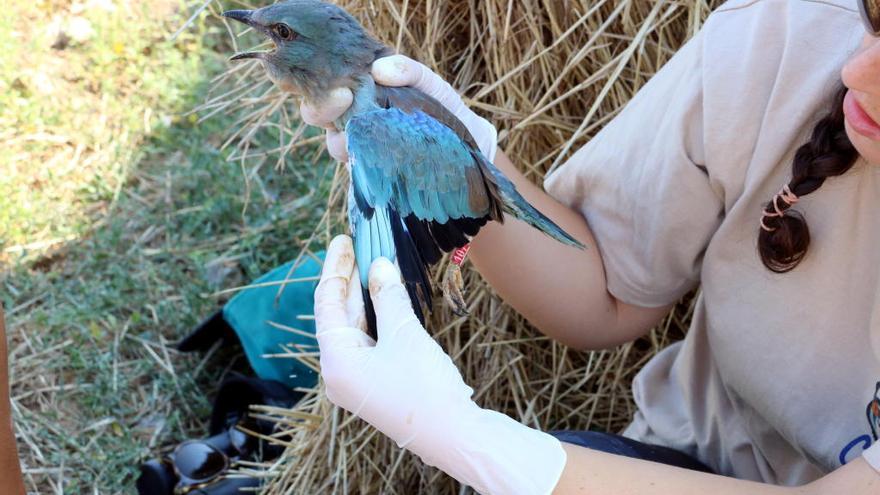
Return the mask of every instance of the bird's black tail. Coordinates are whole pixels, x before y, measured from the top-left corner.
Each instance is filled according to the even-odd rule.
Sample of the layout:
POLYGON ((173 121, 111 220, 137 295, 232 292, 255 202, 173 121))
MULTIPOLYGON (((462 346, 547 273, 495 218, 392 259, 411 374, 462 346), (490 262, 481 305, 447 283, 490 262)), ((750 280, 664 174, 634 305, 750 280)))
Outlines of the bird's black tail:
POLYGON ((375 311, 370 294, 367 288, 362 287, 362 293, 364 305, 366 322, 367 324, 367 334, 375 340, 377 340, 377 324, 375 311))

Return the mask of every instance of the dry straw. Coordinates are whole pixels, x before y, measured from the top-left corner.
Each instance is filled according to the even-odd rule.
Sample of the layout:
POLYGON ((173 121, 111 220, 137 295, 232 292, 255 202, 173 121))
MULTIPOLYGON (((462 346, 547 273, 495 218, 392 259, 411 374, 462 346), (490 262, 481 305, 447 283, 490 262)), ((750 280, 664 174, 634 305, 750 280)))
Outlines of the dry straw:
MULTIPOLYGON (((496 124, 500 131, 500 145, 532 180, 539 181, 547 172, 559 166, 595 134, 698 29, 718 0, 667 1, 633 0, 494 0, 474 1, 341 0, 341 4, 385 42, 429 65, 463 92, 468 104, 496 124)), ((440 303, 428 328, 457 363, 480 405, 505 412, 532 427, 544 429, 598 429, 616 432, 627 424, 634 412, 629 384, 635 372, 662 347, 682 336, 690 315, 690 304, 684 302, 645 339, 610 351, 578 352, 545 339, 510 308, 471 270, 466 270, 467 299, 471 315, 457 319, 440 303)), ((458 493, 462 489, 443 473, 425 466, 363 422, 331 405, 318 386, 292 412, 265 408, 258 413, 280 418, 288 447, 282 459, 270 466, 268 494, 357 493, 458 493)), ((236 157, 249 177, 256 177, 261 166, 321 137, 304 139, 304 129, 295 118, 296 102, 271 87, 256 64, 235 65, 217 81, 218 88, 199 112, 205 118, 213 112, 238 110, 243 116, 228 143, 237 147, 236 157), (260 126, 272 126, 282 130, 276 149, 252 149, 251 138, 260 126)), ((325 245, 331 233, 344 231, 345 170, 337 168, 326 212, 310 243, 325 245)), ((317 358, 308 355, 307 363, 317 367, 317 358)))

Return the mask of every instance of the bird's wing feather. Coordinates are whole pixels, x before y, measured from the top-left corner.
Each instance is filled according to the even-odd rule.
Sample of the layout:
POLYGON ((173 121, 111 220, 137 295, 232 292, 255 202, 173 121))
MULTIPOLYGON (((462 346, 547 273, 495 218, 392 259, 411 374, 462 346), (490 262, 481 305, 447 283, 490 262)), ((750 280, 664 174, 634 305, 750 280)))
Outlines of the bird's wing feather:
POLYGON ((376 84, 376 101, 383 108, 398 108, 407 113, 420 110, 451 129, 469 146, 474 149, 478 148, 477 144, 464 124, 438 101, 416 88, 407 86, 399 87, 389 87, 376 84))
POLYGON ((490 212, 490 202, 486 182, 479 168, 479 161, 468 144, 448 127, 420 110, 415 110, 409 113, 397 108, 387 108, 363 113, 351 118, 346 127, 354 196, 363 209, 391 206, 404 218, 411 214, 421 220, 443 223, 459 218, 482 218, 490 212))
MULTIPOLYGON (((479 155, 480 151, 476 142, 465 125, 440 102, 416 88, 407 86, 399 87, 389 87, 376 84, 376 103, 383 108, 397 108, 407 113, 421 111, 452 130, 466 145, 473 154, 479 155)), ((478 179, 484 183, 490 203, 490 216, 492 220, 503 222, 502 208, 503 200, 495 176, 484 166, 489 162, 480 155, 477 159, 480 175, 472 174, 467 177, 473 180, 478 179)))

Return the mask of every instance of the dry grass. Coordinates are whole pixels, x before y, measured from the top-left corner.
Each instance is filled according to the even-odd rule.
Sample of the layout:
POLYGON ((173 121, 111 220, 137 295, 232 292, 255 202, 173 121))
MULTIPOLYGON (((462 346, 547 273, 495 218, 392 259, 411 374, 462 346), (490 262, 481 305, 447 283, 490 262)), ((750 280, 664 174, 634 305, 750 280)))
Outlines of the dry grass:
MULTIPOLYGON (((534 181, 559 166, 616 114, 645 82, 697 31, 717 0, 667 1, 631 0, 496 0, 476 1, 342 0, 344 6, 385 42, 429 65, 464 93, 469 104, 498 125, 501 146, 534 181)), ((429 330, 453 357, 482 406, 506 412, 529 426, 546 430, 563 428, 617 431, 628 423, 633 412, 630 382, 635 372, 662 347, 683 335, 690 312, 689 303, 684 303, 645 339, 607 352, 577 352, 543 338, 510 308, 472 270, 465 273, 471 317, 457 318, 443 308, 433 315, 429 330)), ((292 438, 285 456, 271 468, 274 478, 267 492, 273 495, 303 493, 458 493, 457 483, 397 447, 361 421, 332 406, 318 388, 292 411, 268 411, 284 421, 292 438)), ((236 143, 243 168, 255 174, 262 165, 302 144, 303 129, 296 119, 294 102, 272 88, 255 65, 231 67, 214 96, 202 110, 250 109, 230 143, 236 143), (261 126, 280 126, 284 132, 275 149, 254 149, 247 137, 261 126)), ((344 230, 343 202, 347 179, 342 168, 337 171, 324 219, 314 235, 319 244, 327 242, 331 233, 344 230)))

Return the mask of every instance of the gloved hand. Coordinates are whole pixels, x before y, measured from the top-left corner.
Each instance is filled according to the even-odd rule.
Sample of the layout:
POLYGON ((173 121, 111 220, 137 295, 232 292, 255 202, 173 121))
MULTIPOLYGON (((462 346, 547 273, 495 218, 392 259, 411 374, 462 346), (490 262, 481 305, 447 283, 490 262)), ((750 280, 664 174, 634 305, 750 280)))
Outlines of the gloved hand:
POLYGON ((337 405, 362 418, 403 447, 418 455, 425 463, 439 468, 463 483, 484 494, 550 494, 558 481, 566 462, 566 455, 559 441, 551 435, 529 428, 501 413, 480 408, 471 398, 473 393, 450 358, 428 334, 416 318, 396 267, 384 257, 376 260, 370 269, 369 286, 377 318, 378 343, 361 330, 364 320, 359 279, 350 237, 338 236, 330 243, 315 297, 315 313, 321 370, 328 398, 337 405))
MULTIPOLYGON (((474 138, 484 156, 493 162, 497 148, 497 130, 491 123, 476 114, 467 107, 452 86, 435 73, 422 64, 403 55, 394 55, 376 60, 372 66, 371 72, 374 79, 378 84, 391 87, 410 86, 418 89, 437 100, 462 122, 474 138)), ((353 97, 352 92, 347 88, 338 88, 324 101, 319 102, 303 101, 300 108, 301 116, 306 123, 327 129, 326 141, 329 152, 337 161, 348 161, 345 135, 336 129, 333 122, 350 107, 353 97)))

